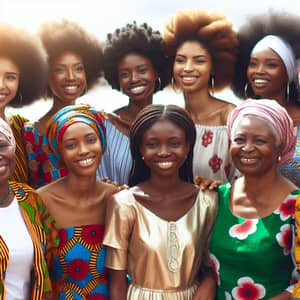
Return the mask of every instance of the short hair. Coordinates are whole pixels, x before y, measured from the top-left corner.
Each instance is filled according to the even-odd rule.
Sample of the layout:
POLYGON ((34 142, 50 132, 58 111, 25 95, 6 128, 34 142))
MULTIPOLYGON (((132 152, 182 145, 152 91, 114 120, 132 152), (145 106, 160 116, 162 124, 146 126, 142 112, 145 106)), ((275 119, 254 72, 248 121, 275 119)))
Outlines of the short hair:
MULTIPOLYGON (((244 89, 248 81, 247 78, 247 70, 250 58, 251 52, 256 43, 264 37, 268 35, 275 35, 280 37, 290 44, 294 53, 296 58, 300 58, 300 17, 283 11, 277 12, 271 10, 266 13, 249 17, 247 23, 241 26, 238 31, 239 51, 238 59, 235 68, 235 76, 232 85, 232 89, 236 96, 243 99, 250 97, 255 97, 252 94, 246 95, 244 89)), ((297 102, 299 97, 299 90, 293 81, 290 85, 290 95, 289 97, 290 101, 297 102)))
POLYGON ((154 93, 162 89, 167 85, 166 66, 166 59, 164 55, 161 35, 159 31, 155 31, 146 23, 139 25, 135 22, 132 23, 117 29, 112 33, 108 34, 104 50, 104 77, 113 89, 120 90, 120 86, 118 72, 118 65, 124 56, 129 53, 137 53, 143 55, 148 58, 151 62, 160 79, 160 83, 156 82, 154 93))
POLYGON ((131 127, 129 135, 130 141, 130 148, 133 162, 129 177, 129 186, 133 186, 148 179, 150 176, 151 172, 144 162, 140 153, 140 148, 142 141, 143 134, 154 124, 158 121, 163 120, 167 120, 184 130, 186 136, 186 140, 190 145, 190 150, 184 163, 179 170, 179 175, 182 180, 189 182, 193 182, 192 161, 193 163, 193 152, 196 136, 196 129, 193 121, 187 112, 181 107, 174 105, 148 105, 140 111, 131 127))
POLYGON ((58 21, 46 22, 42 24, 39 30, 39 35, 44 46, 48 54, 49 59, 49 63, 65 51, 71 51, 77 54, 82 58, 86 76, 88 88, 92 87, 101 76, 103 69, 103 48, 101 42, 95 37, 86 31, 78 23, 65 19, 63 19, 58 21))
MULTIPOLYGON (((215 12, 210 12, 203 10, 178 10, 176 14, 170 18, 166 25, 163 33, 164 47, 170 63, 169 68, 172 70, 177 50, 184 41, 197 41, 203 45, 209 52, 212 58, 213 66, 213 74, 215 78, 215 89, 219 90, 230 84, 233 77, 234 67, 237 51, 238 43, 236 35, 232 28, 232 24, 225 16, 215 12)), ((174 73, 170 70, 169 72, 169 76, 174 73)))
POLYGON ((47 84, 48 68, 47 59, 47 55, 39 39, 35 35, 31 34, 22 28, 18 28, 8 24, 2 23, 0 25, 0 56, 6 57, 13 61, 20 69, 20 75, 19 84, 16 96, 7 105, 14 107, 18 107, 29 104, 41 97, 47 84))

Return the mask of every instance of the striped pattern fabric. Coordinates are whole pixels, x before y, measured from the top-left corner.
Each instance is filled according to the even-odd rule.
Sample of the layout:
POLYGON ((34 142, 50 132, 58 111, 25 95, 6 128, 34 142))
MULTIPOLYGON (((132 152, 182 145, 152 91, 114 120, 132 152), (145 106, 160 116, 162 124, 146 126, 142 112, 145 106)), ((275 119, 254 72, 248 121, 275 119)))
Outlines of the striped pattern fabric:
MULTIPOLYGON (((21 213, 23 217, 34 246, 34 261, 32 273, 32 283, 30 299, 33 300, 52 299, 52 288, 45 258, 45 252, 47 244, 47 236, 44 227, 50 228, 51 227, 50 223, 54 221, 49 216, 47 209, 43 205, 42 201, 36 192, 30 187, 24 184, 14 182, 10 182, 10 185, 19 203, 21 213)), ((5 273, 9 257, 9 251, 3 240, 0 236, 0 300, 5 300, 5 273)))
POLYGON ((116 181, 119 185, 128 184, 128 179, 130 171, 132 164, 132 160, 130 150, 130 145, 128 136, 119 131, 111 122, 105 120, 104 124, 106 128, 107 140, 107 148, 105 153, 103 154, 102 159, 97 171, 97 177, 101 179, 108 177, 111 181, 116 181))

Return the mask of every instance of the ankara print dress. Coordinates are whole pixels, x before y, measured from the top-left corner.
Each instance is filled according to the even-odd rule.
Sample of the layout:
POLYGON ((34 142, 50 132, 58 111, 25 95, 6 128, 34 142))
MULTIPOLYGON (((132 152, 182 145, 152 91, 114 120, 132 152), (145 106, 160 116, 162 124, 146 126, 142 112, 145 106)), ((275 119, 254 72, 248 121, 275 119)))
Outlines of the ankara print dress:
POLYGON ((101 300, 108 299, 107 280, 107 274, 105 266, 106 249, 102 246, 103 234, 103 225, 98 224, 96 225, 89 225, 60 229, 59 232, 60 241, 55 259, 51 269, 51 277, 55 298, 59 300, 101 300))
POLYGON ((227 183, 219 187, 219 208, 211 238, 210 249, 211 258, 217 275, 218 284, 217 299, 245 299, 250 300, 263 299, 267 299, 280 293, 289 288, 294 267, 291 252, 293 231, 292 226, 295 207, 296 199, 300 197, 300 190, 296 190, 289 194, 279 207, 271 215, 258 219, 247 219, 233 215, 230 208, 230 198, 231 184, 227 183))

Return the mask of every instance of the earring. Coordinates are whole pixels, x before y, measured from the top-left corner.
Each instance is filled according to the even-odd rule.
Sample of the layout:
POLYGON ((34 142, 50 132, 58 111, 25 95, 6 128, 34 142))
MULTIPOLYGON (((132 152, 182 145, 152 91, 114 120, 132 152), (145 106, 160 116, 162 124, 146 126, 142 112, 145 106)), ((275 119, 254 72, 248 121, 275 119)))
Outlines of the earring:
POLYGON ((287 103, 289 103, 290 97, 290 87, 288 82, 286 89, 286 99, 287 103))
POLYGON ((248 89, 248 82, 247 82, 244 87, 244 96, 246 100, 248 97, 247 91, 248 89))
POLYGON ((156 90, 161 90, 162 86, 160 77, 158 75, 157 81, 156 90))
POLYGON ((180 89, 176 89, 176 85, 174 77, 172 77, 171 80, 171 84, 174 91, 178 94, 182 93, 181 92, 180 89))
POLYGON ((278 159, 277 159, 279 163, 281 160, 281 156, 278 156, 278 159))
POLYGON ((22 93, 20 91, 19 94, 19 104, 21 105, 23 101, 22 97, 22 93))
POLYGON ((214 76, 212 73, 210 76, 210 84, 211 96, 215 95, 214 94, 214 89, 215 81, 214 76))
POLYGON ((144 160, 144 156, 142 156, 141 159, 144 160))

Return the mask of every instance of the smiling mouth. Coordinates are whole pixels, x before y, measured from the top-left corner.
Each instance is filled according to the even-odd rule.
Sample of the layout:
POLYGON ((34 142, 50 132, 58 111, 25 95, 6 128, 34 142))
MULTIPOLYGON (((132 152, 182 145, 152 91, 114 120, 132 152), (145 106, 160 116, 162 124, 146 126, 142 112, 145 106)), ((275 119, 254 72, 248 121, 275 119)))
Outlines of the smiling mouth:
POLYGON ((66 93, 70 94, 74 94, 78 93, 79 89, 80 86, 78 85, 71 85, 67 86, 64 86, 63 88, 66 93))
POLYGON ((165 161, 163 162, 159 162, 157 163, 160 169, 168 169, 172 167, 174 163, 175 162, 169 161, 165 161))
POLYGON ((253 82, 255 87, 263 87, 267 85, 268 84, 268 80, 262 79, 254 79, 253 82))
POLYGON ((93 165, 93 164, 95 160, 95 158, 86 158, 88 159, 79 160, 78 163, 81 167, 88 167, 92 165, 93 165))
POLYGON ((7 96, 7 94, 0 94, 0 101, 4 100, 7 96))
POLYGON ((185 84, 191 84, 195 83, 198 77, 194 76, 181 76, 182 82, 185 84))
POLYGON ((243 156, 240 160, 243 164, 248 165, 254 164, 258 161, 257 160, 256 158, 243 158, 243 156))
POLYGON ((146 86, 142 85, 144 86, 141 86, 133 87, 129 89, 132 94, 136 95, 140 94, 144 92, 146 88, 146 86))

